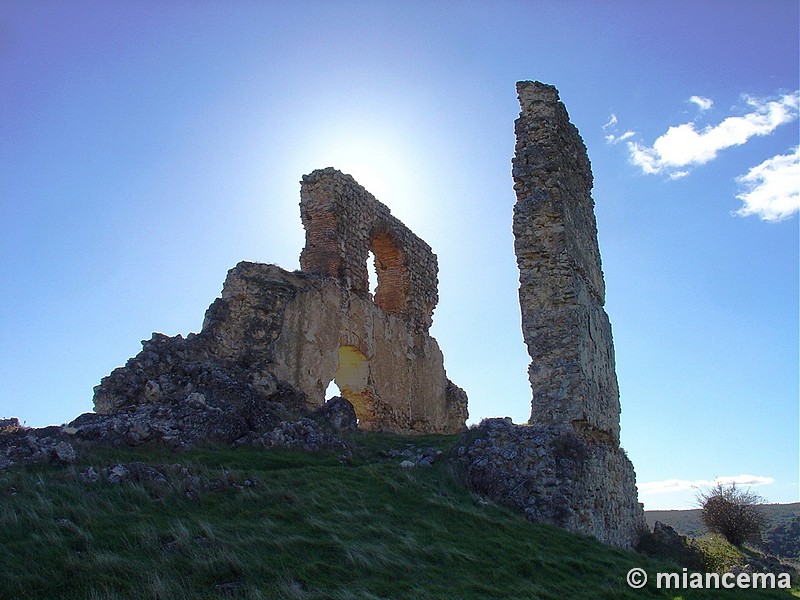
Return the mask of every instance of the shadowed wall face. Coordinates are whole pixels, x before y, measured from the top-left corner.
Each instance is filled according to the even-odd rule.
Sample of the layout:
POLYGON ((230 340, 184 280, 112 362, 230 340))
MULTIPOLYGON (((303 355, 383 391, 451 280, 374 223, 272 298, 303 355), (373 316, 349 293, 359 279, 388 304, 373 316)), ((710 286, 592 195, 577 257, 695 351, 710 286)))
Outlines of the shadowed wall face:
POLYGON ((536 82, 517 83, 521 112, 515 123, 516 143, 512 172, 517 200, 514 210, 513 228, 520 279, 519 291, 524 339, 531 357, 529 376, 533 392, 530 422, 545 425, 567 424, 583 435, 618 446, 620 408, 611 327, 604 308, 605 292, 591 189, 592 175, 586 149, 554 87, 536 82))

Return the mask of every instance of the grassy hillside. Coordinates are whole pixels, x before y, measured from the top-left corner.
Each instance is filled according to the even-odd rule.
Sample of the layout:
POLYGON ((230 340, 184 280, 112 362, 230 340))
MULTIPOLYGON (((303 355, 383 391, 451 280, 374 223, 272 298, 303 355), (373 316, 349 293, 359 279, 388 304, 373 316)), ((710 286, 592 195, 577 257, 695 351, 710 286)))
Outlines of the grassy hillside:
MULTIPOLYGON (((800 564, 800 503, 788 504, 766 504, 759 506, 767 518, 763 538, 765 546, 770 552, 784 559, 800 564)), ((707 533, 701 519, 701 509, 688 510, 646 511, 647 524, 652 528, 656 520, 674 527, 680 533, 694 537, 700 537, 707 533)))
POLYGON ((29 467, 0 473, 0 598, 166 598, 415 598, 553 598, 792 598, 788 592, 658 591, 651 583, 643 590, 629 589, 624 578, 631 567, 644 567, 653 579, 655 572, 681 569, 550 527, 534 525, 503 508, 488 504, 465 489, 455 478, 448 463, 442 459, 429 468, 400 468, 401 456, 389 456, 412 445, 450 450, 457 438, 405 438, 396 436, 357 434, 355 457, 344 462, 334 455, 248 449, 206 449, 177 454, 155 449, 84 451, 75 467, 29 467), (164 477, 143 476, 118 483, 80 475, 91 465, 99 474, 113 464, 138 461, 157 467, 164 477))

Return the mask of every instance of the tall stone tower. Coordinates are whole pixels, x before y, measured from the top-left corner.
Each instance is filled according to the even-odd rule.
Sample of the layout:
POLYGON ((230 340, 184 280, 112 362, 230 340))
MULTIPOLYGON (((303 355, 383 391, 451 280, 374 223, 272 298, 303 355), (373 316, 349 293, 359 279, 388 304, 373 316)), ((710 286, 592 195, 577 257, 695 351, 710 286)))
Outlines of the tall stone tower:
POLYGON ((528 425, 515 425, 510 418, 484 419, 457 450, 470 488, 498 502, 518 509, 530 521, 550 524, 593 537, 607 544, 632 549, 647 527, 642 505, 638 501, 634 467, 619 444, 619 399, 610 324, 604 309, 604 285, 591 192, 592 176, 586 149, 554 87, 531 81, 516 84, 522 112, 515 123, 517 141, 512 170, 517 199, 513 220, 516 253, 520 274, 520 299, 524 340, 532 360, 529 371, 533 391, 531 420, 528 425))
POLYGON ((605 292, 591 189, 593 180, 585 145, 569 118, 555 87, 536 82, 523 81, 516 84, 522 112, 515 123, 516 143, 512 172, 517 200, 514 210, 513 225, 517 261, 520 273, 520 299, 523 335, 530 356, 529 377, 533 392, 530 423, 545 425, 570 424, 581 436, 616 447, 619 443, 620 404, 610 323, 604 308, 605 292))
MULTIPOLYGON (((586 148, 553 86, 527 81, 516 84, 522 113, 515 122, 516 144, 512 172, 517 199, 513 220, 516 256, 520 273, 520 300, 524 340, 531 358, 529 377, 533 391, 530 430, 571 431, 585 446, 576 474, 561 473, 569 509, 548 518, 565 527, 590 534, 612 545, 631 547, 646 526, 643 509, 638 500, 633 466, 620 445, 620 407, 611 326, 604 308, 605 292, 591 188, 592 174, 586 148)), ((559 504, 546 490, 538 489, 531 493, 539 504, 559 504)))

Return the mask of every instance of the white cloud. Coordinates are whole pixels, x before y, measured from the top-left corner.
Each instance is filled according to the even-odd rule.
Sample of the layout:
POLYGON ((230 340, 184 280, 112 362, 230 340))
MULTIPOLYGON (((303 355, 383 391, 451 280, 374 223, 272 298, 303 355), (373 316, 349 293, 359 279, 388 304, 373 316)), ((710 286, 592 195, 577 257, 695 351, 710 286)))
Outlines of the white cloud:
POLYGON ((769 485, 774 483, 774 478, 747 474, 739 474, 741 475, 718 477, 713 480, 690 480, 674 479, 637 484, 638 492, 643 495, 652 495, 663 494, 686 491, 705 487, 709 487, 719 484, 727 485, 734 483, 738 486, 757 487, 755 486, 769 485))
MULTIPOLYGON (((652 146, 641 145, 637 142, 628 142, 628 148, 632 162, 646 174, 670 173, 676 170, 687 171, 686 167, 704 164, 716 158, 719 151, 730 147, 745 144, 751 137, 771 134, 776 128, 797 118, 800 105, 800 91, 784 95, 776 100, 765 100, 747 97, 747 103, 753 110, 741 116, 728 117, 715 126, 708 126, 698 131, 693 123, 686 123, 670 127, 667 132, 656 139, 652 146)), ((699 97, 693 97, 700 101, 705 100, 699 97)))
POLYGON ((699 96, 692 96, 691 96, 688 101, 696 105, 701 112, 709 109, 713 106, 713 102, 711 99, 699 96))
POLYGON ((634 136, 636 132, 632 131, 627 131, 619 136, 612 134, 606 135, 605 138, 608 144, 615 144, 634 136))
POLYGON ((675 180, 680 179, 689 175, 689 171, 684 170, 682 171, 677 171, 673 172, 669 175, 670 179, 675 180))
POLYGON ((616 114, 612 113, 607 123, 602 126, 603 131, 605 131, 612 127, 612 132, 605 135, 606 142, 611 145, 615 144, 634 136, 636 132, 628 130, 621 135, 616 134, 618 119, 616 114))
POLYGON ((733 214, 740 216, 758 215, 764 221, 776 222, 787 218, 800 211, 800 147, 795 147, 790 154, 775 156, 750 169, 746 174, 737 178, 737 182, 745 190, 736 196, 745 204, 733 214))

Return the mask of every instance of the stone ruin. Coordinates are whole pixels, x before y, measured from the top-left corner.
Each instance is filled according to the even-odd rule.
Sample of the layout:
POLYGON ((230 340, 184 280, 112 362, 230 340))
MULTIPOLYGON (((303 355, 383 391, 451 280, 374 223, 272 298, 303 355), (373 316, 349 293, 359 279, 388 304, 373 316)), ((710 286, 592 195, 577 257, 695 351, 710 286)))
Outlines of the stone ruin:
MULTIPOLYGON (((94 391, 95 412, 82 415, 66 426, 29 432, 16 423, 0 429, 0 469, 17 462, 44 460, 69 463, 75 456, 67 438, 131 445, 156 441, 180 447, 209 442, 349 451, 338 433, 356 428, 411 434, 463 432, 467 415, 467 394, 447 378, 439 345, 428 333, 437 301, 437 260, 429 245, 417 237, 351 177, 329 168, 302 177, 300 210, 306 236, 300 271, 290 272, 274 265, 242 262, 229 271, 220 296, 207 310, 201 332, 184 337, 153 334, 139 354, 104 378, 94 391), (369 290, 368 253, 374 253, 377 282, 374 298, 369 290), (325 401, 326 388, 334 380, 344 397, 325 401)), ((603 307, 605 294, 591 189, 592 173, 585 147, 554 87, 527 81, 516 84, 522 112, 515 123, 516 143, 512 172, 517 200, 513 218, 523 335, 531 360, 532 413, 528 425, 514 425, 510 419, 487 419, 465 433, 454 457, 473 490, 522 511, 529 520, 552 524, 595 537, 613 546, 632 547, 646 527, 643 509, 638 502, 633 466, 619 444, 619 396, 610 323, 603 307)))
POLYGON ((513 219, 515 250, 520 276, 519 292, 523 335, 530 356, 529 377, 533 393, 530 424, 569 424, 584 436, 613 446, 619 444, 620 405, 610 322, 604 309, 605 291, 591 190, 593 182, 591 168, 585 147, 554 87, 522 81, 517 87, 522 113, 515 123, 516 143, 512 172, 517 199, 513 219))
POLYGON ((251 404, 287 403, 311 411, 323 405, 328 384, 335 380, 343 397, 353 405, 360 428, 400 433, 456 433, 466 429, 467 395, 447 378, 439 345, 428 333, 437 300, 437 260, 429 245, 415 235, 351 177, 328 167, 303 177, 300 204, 302 221, 306 231, 306 245, 301 254, 301 272, 290 272, 274 265, 242 262, 229 272, 220 297, 209 307, 200 333, 170 338, 156 333, 137 356, 105 378, 95 389, 94 401, 96 414, 116 414, 143 405, 165 406, 192 397, 205 403, 225 396, 251 398, 251 404), (374 299, 370 293, 367 266, 369 251, 374 252, 378 283, 374 299))
POLYGON ((633 547, 646 526, 643 508, 638 502, 633 466, 619 444, 620 405, 610 321, 604 309, 605 293, 591 189, 592 175, 586 149, 554 87, 527 81, 516 84, 522 113, 515 122, 516 144, 512 172, 517 200, 513 218, 516 257, 520 273, 519 290, 523 336, 531 359, 529 377, 533 393, 531 418, 527 426, 513 425, 509 419, 490 419, 482 422, 473 438, 459 449, 471 485, 496 500, 522 509, 531 520, 550 523, 593 536, 614 546, 633 547))
POLYGON ((390 213, 389 209, 348 176, 328 168, 303 177, 301 192, 301 219, 306 232, 306 245, 300 256, 301 269, 305 272, 322 274, 338 280, 343 288, 366 300, 370 297, 367 267, 368 253, 374 252, 377 281, 374 302, 384 313, 408 321, 414 330, 427 332, 431 325, 433 312, 438 302, 438 269, 437 258, 430 247, 390 213))
POLYGON ((338 283, 334 296, 326 300, 311 298, 314 305, 324 305, 326 312, 317 324, 307 318, 313 311, 300 306, 298 315, 287 314, 286 321, 297 328, 293 335, 284 335, 276 356, 276 375, 297 386, 308 397, 318 401, 333 373, 343 396, 353 404, 362 428, 407 433, 452 433, 464 430, 467 416, 467 395, 446 378, 442 353, 435 339, 428 333, 438 298, 437 259, 430 246, 413 233, 351 177, 329 168, 304 176, 301 191, 301 217, 306 233, 306 244, 300 258, 302 272, 321 274, 338 283), (373 252, 377 281, 374 299, 370 293, 367 266, 369 252, 373 252), (317 340, 314 345, 301 341, 311 336, 317 340))

